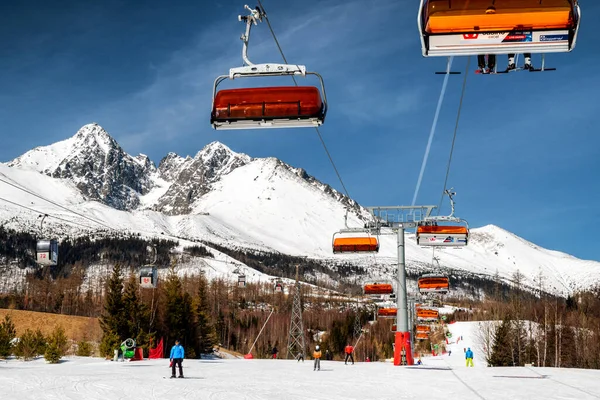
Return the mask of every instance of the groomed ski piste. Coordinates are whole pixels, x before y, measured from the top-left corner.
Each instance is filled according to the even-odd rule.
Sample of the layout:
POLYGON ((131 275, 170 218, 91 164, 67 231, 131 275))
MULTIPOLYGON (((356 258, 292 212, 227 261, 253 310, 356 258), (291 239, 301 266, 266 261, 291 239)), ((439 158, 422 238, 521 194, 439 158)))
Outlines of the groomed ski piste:
POLYGON ((458 344, 450 345, 453 354, 436 357, 422 357, 422 366, 396 367, 390 362, 357 362, 352 366, 339 361, 321 361, 321 371, 313 371, 313 361, 307 358, 304 363, 291 360, 233 359, 229 358, 195 360, 187 359, 183 361, 185 379, 170 379, 169 359, 117 362, 96 358, 66 357, 57 365, 49 365, 42 359, 26 362, 16 360, 0 361, 0 399, 95 399, 108 400, 117 399, 138 400, 161 399, 341 399, 462 399, 528 399, 600 399, 600 371, 592 370, 526 367, 488 368, 479 353, 475 337, 476 322, 458 322, 449 326, 454 338, 462 337, 458 344), (474 350, 474 368, 466 368, 463 350, 467 346, 474 350))

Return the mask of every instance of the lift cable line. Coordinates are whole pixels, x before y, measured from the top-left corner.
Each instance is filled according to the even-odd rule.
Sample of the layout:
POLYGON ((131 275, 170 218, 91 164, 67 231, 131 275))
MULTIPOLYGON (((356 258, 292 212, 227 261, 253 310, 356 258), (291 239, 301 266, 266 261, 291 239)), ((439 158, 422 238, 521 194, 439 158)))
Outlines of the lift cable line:
POLYGON ((58 203, 51 200, 45 198, 29 190, 0 178, 0 182, 4 183, 27 193, 47 202, 63 209, 71 213, 76 215, 112 230, 116 230, 115 229, 107 225, 102 222, 72 210, 58 203))
POLYGON ((439 215, 447 186, 453 154, 458 129, 459 125, 463 101, 466 89, 467 79, 469 74, 469 70, 471 57, 470 56, 467 58, 467 62, 465 74, 463 82, 460 100, 457 115, 449 157, 446 172, 442 193, 438 207, 437 211, 437 215, 439 215))
MULTIPOLYGON (((341 176, 330 153, 322 136, 318 127, 314 127, 317 133, 321 143, 329 159, 344 191, 347 197, 350 198, 350 196, 341 176)), ((288 63, 281 46, 279 42, 273 29, 261 0, 257 0, 270 31, 284 62, 287 64, 288 63)), ((299 86, 294 76, 292 76, 295 86, 299 86)))
POLYGON ((1 197, 0 196, 0 201, 3 201, 10 204, 23 208, 41 215, 46 215, 49 217, 71 224, 76 225, 93 230, 95 229, 89 226, 90 225, 85 225, 77 222, 64 219, 45 212, 39 211, 29 207, 20 204, 1 197))

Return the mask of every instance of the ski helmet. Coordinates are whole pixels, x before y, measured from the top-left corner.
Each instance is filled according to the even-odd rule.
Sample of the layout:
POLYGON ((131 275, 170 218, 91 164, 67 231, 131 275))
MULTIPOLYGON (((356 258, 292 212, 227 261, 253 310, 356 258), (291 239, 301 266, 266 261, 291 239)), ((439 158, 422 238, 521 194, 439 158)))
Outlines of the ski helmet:
POLYGON ((317 345, 316 348, 317 351, 320 350, 320 346, 317 345))

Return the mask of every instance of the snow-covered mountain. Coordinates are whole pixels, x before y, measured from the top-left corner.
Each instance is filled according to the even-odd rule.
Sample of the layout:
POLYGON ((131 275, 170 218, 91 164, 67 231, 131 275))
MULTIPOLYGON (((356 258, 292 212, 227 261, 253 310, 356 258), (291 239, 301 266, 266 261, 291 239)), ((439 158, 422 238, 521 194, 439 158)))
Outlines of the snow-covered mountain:
MULTIPOLYGON (((275 158, 255 158, 234 152, 219 142, 210 143, 193 157, 170 153, 160 161, 158 168, 145 156, 130 157, 97 123, 84 126, 73 138, 48 146, 34 149, 10 162, 0 165, 0 178, 88 217, 103 222, 102 226, 0 181, 1 198, 81 225, 72 224, 52 218, 46 219, 45 228, 54 235, 75 235, 108 227, 118 232, 134 232, 149 237, 156 236, 208 241, 228 247, 242 247, 324 260, 333 266, 351 263, 364 266, 364 279, 388 277, 396 262, 396 239, 394 235, 382 235, 380 251, 377 255, 333 255, 331 249, 332 235, 344 225, 344 217, 349 207, 348 226, 361 226, 369 213, 353 201, 307 174, 303 169, 295 168, 275 158)), ((547 290, 565 294, 600 283, 600 263, 581 260, 566 254, 541 248, 495 225, 473 229, 469 246, 462 249, 442 249, 435 252, 442 268, 475 275, 510 279, 518 269, 525 277, 524 284, 537 288, 535 280, 542 276, 547 290)), ((39 225, 37 213, 0 200, 0 221, 8 227, 37 232, 39 225)), ((406 254, 408 270, 421 271, 431 268, 432 249, 417 247, 413 234, 406 233, 406 254)))

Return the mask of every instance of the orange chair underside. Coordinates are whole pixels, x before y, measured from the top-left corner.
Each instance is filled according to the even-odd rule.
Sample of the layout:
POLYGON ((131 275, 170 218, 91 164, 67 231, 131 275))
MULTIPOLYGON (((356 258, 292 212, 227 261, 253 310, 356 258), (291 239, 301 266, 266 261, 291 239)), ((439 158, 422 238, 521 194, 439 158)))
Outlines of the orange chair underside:
POLYGON ((537 0, 499 0, 494 3, 496 13, 486 14, 486 9, 492 4, 488 0, 456 0, 450 1, 432 0, 428 3, 426 32, 434 34, 439 33, 466 32, 480 31, 484 32, 509 31, 520 28, 537 30, 544 29, 570 29, 573 25, 572 8, 569 0, 545 0, 541 2, 537 0))
POLYGON ((335 238, 333 243, 333 247, 334 251, 342 252, 346 251, 350 252, 367 251, 377 251, 379 246, 378 241, 376 237, 346 237, 344 238, 335 238))
POLYGON ((391 284, 366 284, 364 290, 365 294, 389 294, 393 293, 393 288, 391 284))
POLYGON ((426 333, 417 333, 416 335, 416 339, 428 339, 429 337, 430 336, 426 333))
POLYGON ((430 332, 431 329, 430 326, 426 325, 417 325, 416 329, 418 330, 416 331, 429 332, 430 332))
POLYGON ((449 287, 449 283, 448 279, 444 279, 440 278, 434 279, 430 278, 428 279, 419 279, 418 284, 419 288, 447 288, 449 287))
POLYGON ((213 110, 213 117, 218 120, 263 118, 301 117, 315 117, 320 116, 323 104, 319 91, 316 87, 267 87, 263 88, 248 88, 221 90, 216 95, 213 110))
POLYGON ((439 314, 438 313, 437 311, 429 310, 418 310, 417 312, 417 316, 423 318, 437 318, 439 314))
POLYGON ((378 316, 396 316, 397 314, 397 309, 395 308, 382 308, 378 310, 378 316))
POLYGON ((468 234, 468 230, 466 227, 458 226, 419 226, 417 229, 417 233, 444 234, 468 234))

